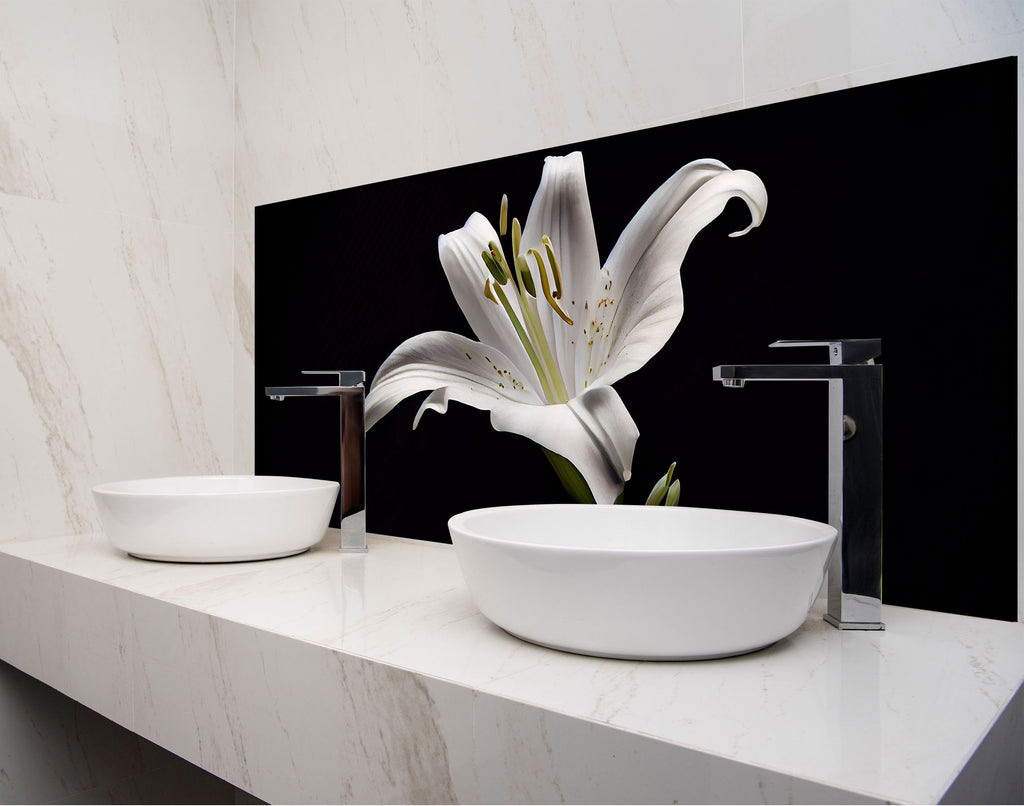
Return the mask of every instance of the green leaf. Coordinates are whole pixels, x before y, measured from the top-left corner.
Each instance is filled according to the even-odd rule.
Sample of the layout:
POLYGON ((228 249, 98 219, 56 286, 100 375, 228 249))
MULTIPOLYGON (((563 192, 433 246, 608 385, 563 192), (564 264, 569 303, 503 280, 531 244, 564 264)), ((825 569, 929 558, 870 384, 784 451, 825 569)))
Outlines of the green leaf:
POLYGON ((562 456, 542 447, 544 453, 558 476, 565 490, 575 502, 583 504, 595 504, 595 499, 587 483, 576 467, 562 456))
POLYGON ((665 506, 678 506, 680 495, 680 482, 677 478, 671 485, 668 490, 665 502, 665 506))

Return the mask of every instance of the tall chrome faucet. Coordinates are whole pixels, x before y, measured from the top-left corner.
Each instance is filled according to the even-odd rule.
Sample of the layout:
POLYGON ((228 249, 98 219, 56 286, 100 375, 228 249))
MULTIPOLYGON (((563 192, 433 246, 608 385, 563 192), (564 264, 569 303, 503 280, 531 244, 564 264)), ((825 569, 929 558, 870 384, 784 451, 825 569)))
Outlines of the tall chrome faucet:
POLYGON ((367 551, 365 512, 365 428, 364 423, 365 371, 303 371, 303 374, 337 376, 337 385, 327 386, 265 387, 265 394, 273 400, 283 400, 287 397, 333 396, 339 398, 341 431, 340 442, 340 511, 341 551, 362 552, 367 551))
POLYGON ((829 563, 826 621, 841 629, 881 630, 882 544, 882 366, 873 362, 881 353, 880 338, 824 341, 783 340, 772 343, 770 347, 796 347, 823 346, 829 349, 829 364, 763 365, 724 365, 713 367, 713 378, 727 387, 741 387, 748 381, 828 381, 829 399, 828 435, 829 465, 828 477, 829 523, 838 530, 838 541, 829 563))

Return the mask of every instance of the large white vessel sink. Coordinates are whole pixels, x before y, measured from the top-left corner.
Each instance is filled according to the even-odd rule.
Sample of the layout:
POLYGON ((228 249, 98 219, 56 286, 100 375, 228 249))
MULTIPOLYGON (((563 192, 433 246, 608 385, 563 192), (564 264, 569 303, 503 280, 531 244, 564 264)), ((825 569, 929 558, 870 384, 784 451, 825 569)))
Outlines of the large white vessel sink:
POLYGON ((803 624, 819 590, 837 532, 830 525, 788 516, 697 508, 567 504, 496 507, 463 512, 449 519, 449 528, 462 572, 475 603, 487 618, 513 635, 541 645, 586 655, 647 660, 688 660, 722 657, 758 650, 787 636, 803 624))
POLYGON ((187 476, 133 480, 99 484, 93 490, 105 534, 115 547, 143 559, 185 562, 223 562, 268 559, 292 555, 306 550, 324 537, 339 490, 338 482, 277 476, 187 476))

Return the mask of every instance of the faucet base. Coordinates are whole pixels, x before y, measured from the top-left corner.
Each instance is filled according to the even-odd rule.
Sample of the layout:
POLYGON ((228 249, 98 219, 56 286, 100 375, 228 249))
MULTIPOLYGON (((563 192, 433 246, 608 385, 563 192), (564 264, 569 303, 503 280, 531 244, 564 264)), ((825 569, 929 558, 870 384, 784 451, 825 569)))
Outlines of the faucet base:
POLYGON ((842 630, 883 631, 886 629, 884 622, 844 622, 826 613, 823 618, 827 623, 836 628, 842 630))

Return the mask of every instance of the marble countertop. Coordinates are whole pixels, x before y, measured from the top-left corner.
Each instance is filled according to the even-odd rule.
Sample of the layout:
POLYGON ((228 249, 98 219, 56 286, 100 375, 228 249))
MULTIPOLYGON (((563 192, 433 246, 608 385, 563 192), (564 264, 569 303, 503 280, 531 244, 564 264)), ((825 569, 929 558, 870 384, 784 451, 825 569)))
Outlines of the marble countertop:
POLYGON ((842 632, 825 625, 817 608, 797 633, 765 650, 737 658, 694 662, 635 662, 581 657, 524 643, 493 626, 474 608, 450 546, 371 535, 366 555, 339 554, 333 529, 319 546, 302 555, 266 562, 202 565, 156 563, 130 558, 96 535, 17 541, 0 545, 0 657, 118 722, 264 799, 294 802, 494 802, 939 801, 955 781, 997 775, 992 768, 1008 761, 1020 767, 1024 710, 1024 625, 885 606, 886 632, 842 632), (976 750, 995 725, 999 734, 984 753, 976 750))

